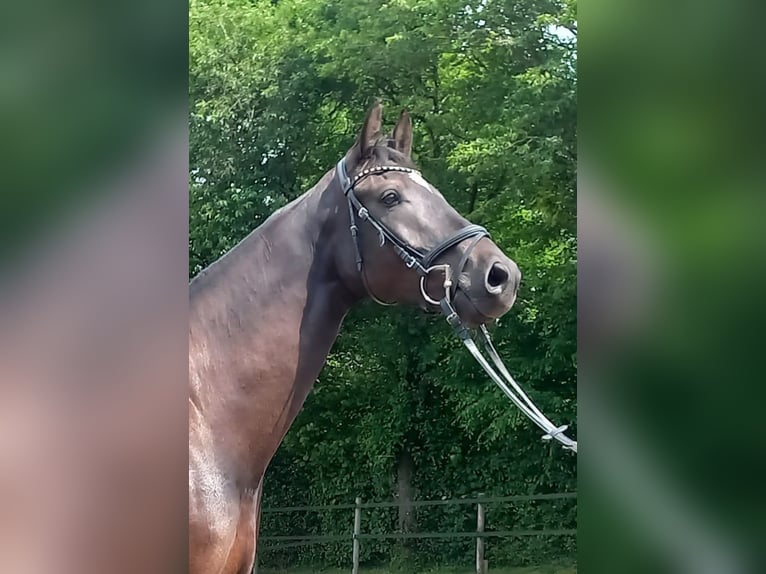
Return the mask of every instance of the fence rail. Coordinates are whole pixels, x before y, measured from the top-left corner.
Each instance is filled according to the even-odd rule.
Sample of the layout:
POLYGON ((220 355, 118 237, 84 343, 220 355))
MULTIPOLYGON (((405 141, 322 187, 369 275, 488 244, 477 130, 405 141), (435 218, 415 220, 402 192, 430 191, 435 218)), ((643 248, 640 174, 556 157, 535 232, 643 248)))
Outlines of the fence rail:
POLYGON ((276 550, 337 542, 353 542, 353 572, 358 572, 359 564, 359 549, 361 540, 411 539, 444 539, 467 538, 476 539, 477 546, 476 557, 476 573, 482 574, 486 573, 487 563, 484 559, 484 540, 488 538, 506 538, 540 536, 574 536, 577 530, 564 528, 554 529, 518 530, 484 531, 484 516, 487 512, 487 505, 494 503, 523 502, 549 500, 576 499, 577 492, 543 494, 443 499, 411 501, 407 506, 416 507, 460 505, 476 505, 478 518, 476 532, 364 533, 361 532, 361 514, 364 509, 399 507, 401 501, 362 502, 358 497, 355 503, 311 506, 276 507, 263 509, 262 513, 314 512, 332 510, 354 510, 353 532, 343 534, 311 535, 282 535, 260 536, 261 541, 271 543, 258 550, 276 550))
MULTIPOLYGON (((355 537, 360 540, 369 539, 373 540, 392 539, 410 539, 467 538, 515 537, 538 536, 555 536, 574 535, 577 531, 573 529, 543 529, 541 530, 519 530, 476 532, 471 531, 463 532, 450 532, 398 533, 360 534, 355 537)), ((353 538, 347 534, 338 535, 294 536, 269 536, 259 537, 263 541, 311 541, 324 542, 347 541, 353 538)))
MULTIPOLYGON (((577 497, 577 493, 552 493, 550 494, 526 495, 518 495, 494 497, 461 498, 411 501, 409 505, 413 507, 447 505, 475 504, 482 503, 509 502, 517 502, 543 500, 572 499, 577 497)), ((353 503, 310 506, 276 507, 263 509, 261 513, 281 513, 292 512, 355 509, 357 505, 353 503)), ((363 502, 358 506, 362 509, 371 508, 382 508, 397 507, 402 503, 398 501, 383 501, 381 502, 363 502)))

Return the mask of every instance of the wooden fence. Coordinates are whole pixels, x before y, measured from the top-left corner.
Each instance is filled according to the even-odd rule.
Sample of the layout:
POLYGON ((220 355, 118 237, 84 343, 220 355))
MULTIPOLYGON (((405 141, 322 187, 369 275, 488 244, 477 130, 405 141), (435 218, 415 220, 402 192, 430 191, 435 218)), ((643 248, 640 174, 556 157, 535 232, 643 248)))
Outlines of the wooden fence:
MULTIPOLYGON (((472 538, 476 540, 476 574, 487 574, 488 565, 484 555, 484 542, 486 538, 505 538, 539 536, 571 536, 576 534, 576 529, 546 529, 486 531, 486 504, 550 500, 573 499, 577 497, 577 493, 553 493, 548 494, 466 498, 439 500, 421 500, 413 501, 408 505, 415 507, 458 505, 476 505, 477 522, 476 531, 466 532, 431 532, 413 533, 409 532, 377 533, 363 533, 361 526, 364 509, 399 507, 401 501, 364 502, 358 496, 354 503, 330 505, 310 506, 278 507, 262 509, 262 513, 311 512, 334 510, 353 510, 353 518, 348 519, 353 528, 348 534, 282 536, 276 535, 259 537, 259 543, 265 543, 263 550, 282 549, 286 548, 343 541, 351 542, 351 551, 352 574, 358 574, 362 540, 379 539, 433 539, 472 538)), ((258 563, 256 558, 256 573, 258 563)))

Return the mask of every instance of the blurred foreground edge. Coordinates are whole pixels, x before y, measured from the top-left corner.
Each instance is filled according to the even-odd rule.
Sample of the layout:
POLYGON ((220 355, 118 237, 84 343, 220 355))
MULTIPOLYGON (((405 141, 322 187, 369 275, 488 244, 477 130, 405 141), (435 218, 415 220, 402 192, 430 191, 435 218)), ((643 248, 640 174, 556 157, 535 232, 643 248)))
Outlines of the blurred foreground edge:
POLYGON ((186 111, 181 109, 173 121, 135 157, 125 161, 103 185, 104 193, 88 194, 92 203, 73 209, 14 268, 5 268, 0 297, 0 572, 28 574, 54 571, 65 574, 186 572, 187 396, 188 158, 186 111))

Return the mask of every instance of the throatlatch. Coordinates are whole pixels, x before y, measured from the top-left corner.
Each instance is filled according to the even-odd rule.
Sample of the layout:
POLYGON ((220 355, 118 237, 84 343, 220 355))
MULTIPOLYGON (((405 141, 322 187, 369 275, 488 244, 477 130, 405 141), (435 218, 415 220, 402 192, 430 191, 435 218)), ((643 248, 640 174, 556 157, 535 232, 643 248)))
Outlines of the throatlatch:
MULTIPOLYGON (((350 221, 350 231, 354 244, 357 268, 366 284, 361 253, 358 242, 358 229, 355 217, 367 222, 378 232, 381 247, 388 241, 408 268, 414 268, 421 275, 420 286, 422 295, 428 303, 438 306, 455 333, 475 359, 509 399, 533 422, 544 431, 543 440, 557 440, 567 449, 577 453, 577 442, 565 435, 568 425, 557 427, 540 411, 509 373, 493 345, 488 331, 484 325, 479 326, 480 339, 494 366, 484 357, 468 328, 463 324, 452 303, 453 289, 453 268, 448 264, 432 264, 443 253, 467 239, 474 237, 474 241, 461 259, 460 272, 471 250, 482 237, 489 237, 487 230, 480 226, 471 224, 459 230, 431 249, 427 253, 423 253, 400 239, 381 222, 377 221, 362 204, 354 193, 354 186, 361 180, 369 176, 390 172, 418 173, 415 169, 399 166, 379 166, 365 169, 352 179, 348 176, 344 158, 337 163, 336 171, 341 186, 348 202, 350 221), (444 274, 444 297, 439 300, 432 299, 426 291, 425 282, 429 274, 440 269, 444 274)), ((378 303, 387 304, 375 297, 367 286, 371 297, 378 303)))

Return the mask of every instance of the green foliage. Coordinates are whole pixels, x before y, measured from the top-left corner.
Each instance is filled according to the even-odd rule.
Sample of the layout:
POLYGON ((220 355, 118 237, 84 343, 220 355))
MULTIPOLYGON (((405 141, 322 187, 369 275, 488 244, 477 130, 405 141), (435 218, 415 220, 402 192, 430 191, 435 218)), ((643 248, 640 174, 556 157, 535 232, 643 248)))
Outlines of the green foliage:
MULTIPOLYGON (((409 108, 415 124, 415 158, 425 174, 460 212, 491 230, 494 240, 519 264, 524 276, 517 306, 494 330, 494 339, 509 367, 553 421, 576 421, 576 171, 575 3, 570 0, 479 1, 417 0, 316 2, 311 0, 191 0, 190 11, 190 276, 219 257, 274 211, 313 185, 351 145, 371 99, 382 96, 389 120, 403 107, 409 108)), ((415 461, 414 486, 417 498, 569 491, 575 488, 576 459, 570 454, 540 441, 540 433, 514 409, 462 349, 441 320, 406 309, 379 309, 369 304, 352 312, 309 399, 272 463, 266 480, 265 506, 348 503, 358 495, 369 501, 393 497, 397 455, 406 450, 415 461)), ((540 508, 497 509, 491 516, 491 528, 574 527, 575 507, 540 502, 540 508)), ((264 532, 275 534, 336 533, 349 531, 351 513, 341 511, 310 515, 278 514, 264 516, 264 532)), ((506 556, 496 547, 494 561, 528 561, 546 551, 550 560, 573 555, 573 542, 527 539, 513 543, 513 552, 506 556)), ((348 543, 336 543, 295 549, 261 559, 330 565, 347 563, 348 543)), ((457 508, 417 513, 419 530, 469 529, 470 515, 457 508)), ((466 548, 455 542, 418 541, 416 555, 433 563, 464 560, 466 548)), ((397 527, 396 514, 386 509, 365 514, 365 532, 391 532, 397 527)), ((387 563, 397 543, 371 540, 363 545, 363 560, 387 563)))

